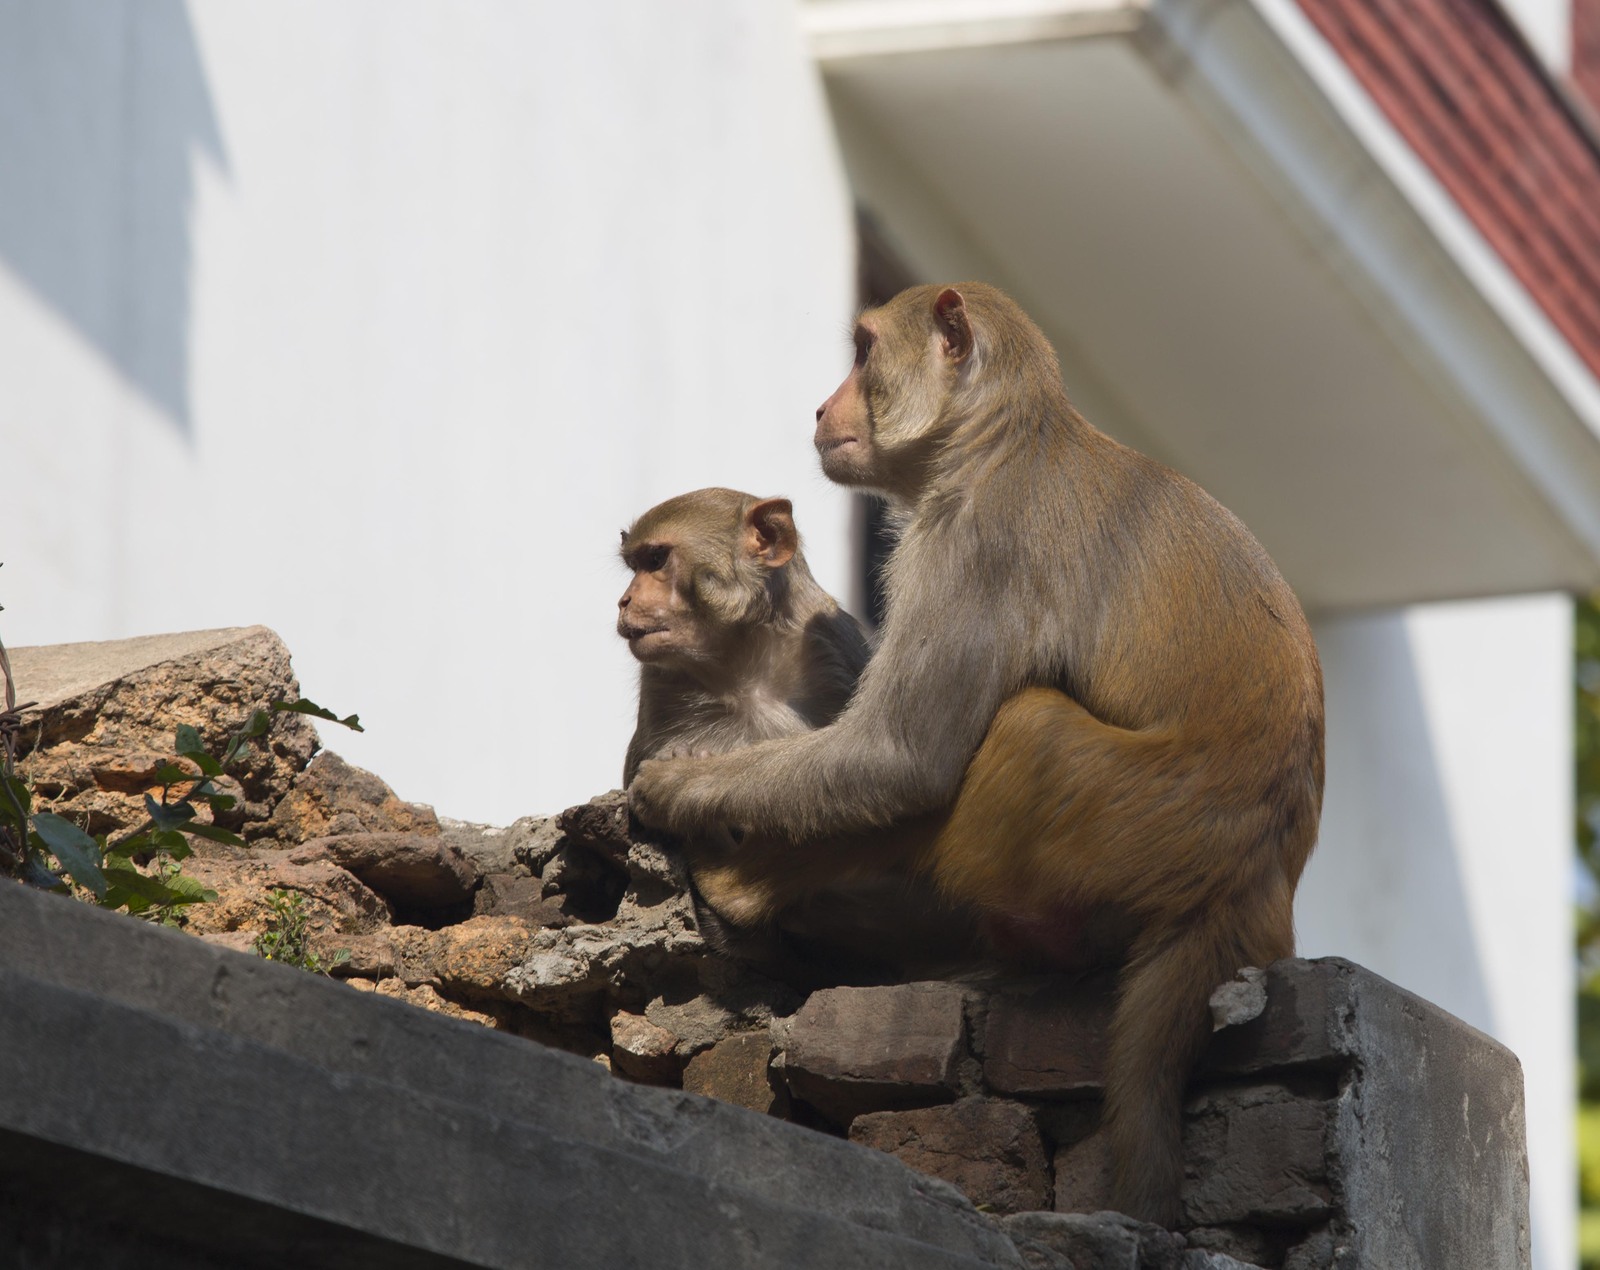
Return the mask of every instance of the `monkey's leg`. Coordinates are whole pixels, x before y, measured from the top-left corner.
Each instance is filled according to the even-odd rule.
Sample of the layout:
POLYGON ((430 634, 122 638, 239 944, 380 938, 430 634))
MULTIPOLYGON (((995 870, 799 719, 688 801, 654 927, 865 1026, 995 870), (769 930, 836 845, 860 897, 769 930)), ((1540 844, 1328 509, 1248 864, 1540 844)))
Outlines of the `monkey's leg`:
POLYGON ((1291 876, 1315 832, 1315 811, 1277 805, 1278 792, 1309 788, 1296 766, 1305 756, 1265 748, 1244 760, 1259 765, 1257 798, 1226 797, 1211 785, 1206 748, 1192 739, 1137 733, 1104 725, 1064 694, 1033 688, 1004 704, 972 764, 932 856, 932 870, 945 891, 993 913, 1019 913, 1029 919, 1108 908, 1128 914, 1138 930, 1120 980, 1108 1055, 1106 1114, 1117 1207, 1141 1219, 1169 1223, 1176 1218, 1181 1170, 1181 1099, 1190 1070, 1209 1037, 1209 995, 1242 965, 1263 965, 1293 952, 1291 876))

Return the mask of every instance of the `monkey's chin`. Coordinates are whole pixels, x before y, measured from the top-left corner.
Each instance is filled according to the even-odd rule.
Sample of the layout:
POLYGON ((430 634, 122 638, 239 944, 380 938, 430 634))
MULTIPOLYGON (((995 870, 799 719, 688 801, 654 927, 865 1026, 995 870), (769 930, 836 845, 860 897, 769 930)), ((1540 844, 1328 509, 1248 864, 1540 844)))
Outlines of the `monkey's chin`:
POLYGON ((673 649, 669 631, 664 630, 646 630, 623 635, 627 641, 630 653, 640 662, 653 662, 670 655, 673 649))
POLYGON ((846 485, 870 484, 871 474, 865 447, 857 439, 851 438, 819 447, 819 459, 824 474, 832 481, 846 485))

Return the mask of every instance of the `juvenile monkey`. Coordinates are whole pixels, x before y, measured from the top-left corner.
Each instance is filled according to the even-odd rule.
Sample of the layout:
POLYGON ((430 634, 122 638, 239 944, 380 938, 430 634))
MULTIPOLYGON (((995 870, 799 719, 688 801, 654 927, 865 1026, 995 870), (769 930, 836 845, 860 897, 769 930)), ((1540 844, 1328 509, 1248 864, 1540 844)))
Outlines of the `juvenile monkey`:
POLYGON ((843 709, 869 656, 869 647, 861 627, 814 579, 802 555, 789 500, 763 499, 728 489, 709 488, 672 498, 647 511, 622 533, 621 557, 634 576, 618 603, 617 630, 641 665, 638 723, 625 759, 624 783, 631 782, 642 760, 665 754, 716 754, 768 739, 796 734, 831 722, 843 709))
MULTIPOLYGON (((638 721, 624 764, 624 783, 631 782, 641 762, 653 757, 720 754, 763 740, 800 733, 831 722, 844 708, 868 659, 869 645, 860 625, 815 581, 801 553, 790 502, 713 487, 675 497, 647 511, 622 533, 621 558, 635 575, 618 603, 617 629, 641 664, 638 721)), ((886 874, 883 862, 853 843, 832 843, 833 862, 826 879, 806 871, 806 885, 763 889, 756 909, 741 864, 781 846, 751 841, 734 853, 727 833, 713 832, 689 838, 684 847, 702 903, 697 908, 703 933, 715 947, 780 977, 817 983, 954 963, 973 940, 972 918, 941 902, 928 883, 886 874), (869 865, 863 879, 855 861, 869 865)))
POLYGON ((1048 955, 1076 956, 1083 940, 1127 940, 1108 1058, 1106 1109, 1117 1207, 1135 1216, 1170 1224, 1178 1212, 1182 1088, 1208 1034, 1208 996, 1242 964, 1262 965, 1293 953, 1292 895, 1317 834, 1324 770, 1321 668, 1295 595, 1243 524, 1188 480, 1097 432, 1070 406, 1050 344, 1014 302, 985 284, 912 288, 857 321, 854 368, 817 413, 816 445, 829 478, 886 494, 901 521, 901 536, 887 564, 888 609, 879 644, 848 707, 830 727, 707 759, 642 764, 629 792, 640 819, 684 833, 730 824, 798 845, 738 859, 761 910, 805 885, 805 855, 825 874, 829 836, 950 809, 923 849, 892 832, 881 836, 883 859, 901 863, 905 852, 945 890, 1048 955))

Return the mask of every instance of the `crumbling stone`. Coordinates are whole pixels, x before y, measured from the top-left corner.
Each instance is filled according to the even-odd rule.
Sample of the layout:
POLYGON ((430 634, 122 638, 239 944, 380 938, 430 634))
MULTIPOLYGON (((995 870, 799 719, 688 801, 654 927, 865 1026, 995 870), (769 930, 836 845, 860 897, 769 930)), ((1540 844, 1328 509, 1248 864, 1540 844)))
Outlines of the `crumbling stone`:
POLYGON ((273 810, 264 832, 285 845, 296 845, 331 836, 368 833, 439 834, 439 821, 430 807, 404 802, 377 776, 353 766, 334 753, 325 750, 308 764, 273 810))
POLYGON ((427 984, 443 991, 473 998, 515 998, 504 986, 509 975, 527 959, 532 933, 525 922, 513 916, 477 917, 436 931, 414 926, 394 927, 392 935, 399 956, 399 976, 409 985, 427 984))
POLYGON ((994 1092, 1035 1096, 1088 1096, 1098 1093, 1103 1083, 1107 1034, 1113 1003, 1113 986, 1108 979, 1094 978, 1078 980, 1045 980, 990 994, 984 1032, 983 1074, 986 1085, 994 1092))
POLYGON ((440 834, 469 859, 480 874, 528 875, 539 872, 544 860, 531 869, 524 861, 525 855, 537 855, 542 842, 548 842, 552 851, 560 832, 553 816, 523 816, 505 828, 439 817, 440 834))
POLYGON ((397 979, 390 979, 375 983, 357 979, 348 980, 349 986, 358 990, 401 1001, 426 1010, 493 1028, 497 1022, 491 1014, 470 1009, 442 996, 429 984, 410 986, 397 979))
POLYGON ((349 871, 396 906, 414 909, 435 909, 459 904, 470 899, 480 880, 478 870, 453 841, 436 834, 400 833, 356 833, 313 839, 290 851, 289 860, 298 863, 327 860, 349 871))
POLYGON ((485 874, 473 898, 473 914, 481 916, 519 916, 532 927, 565 927, 575 924, 577 919, 564 909, 558 898, 546 897, 543 879, 520 874, 492 873, 485 874))
POLYGON ((270 891, 288 890, 302 896, 309 931, 320 936, 369 934, 387 926, 393 915, 388 903, 349 872, 323 860, 298 864, 275 852, 254 854, 221 848, 183 861, 183 873, 218 893, 215 902, 190 905, 184 915, 186 929, 195 934, 241 931, 256 933, 267 930, 272 919, 270 891))
POLYGON ((842 987, 815 992, 792 1017, 774 1029, 783 1054, 785 1077, 793 1094, 843 1125, 861 1112, 950 1100, 960 1091, 959 1066, 965 1052, 964 989, 947 983, 914 983, 876 987, 842 987))
POLYGON ((1238 1026, 1260 1017, 1267 1007, 1266 971, 1258 967, 1244 967, 1239 970, 1234 979, 1216 988, 1210 999, 1214 1031, 1230 1026, 1238 1026))
POLYGON ((677 1086, 683 1069, 683 1061, 677 1054, 679 1039, 674 1033, 656 1025, 641 1015, 620 1011, 610 1020, 612 1069, 641 1083, 677 1086))
POLYGON ((1039 1129, 1029 1109, 1009 1100, 972 1096, 947 1105, 902 1111, 882 1111, 857 1116, 850 1124, 849 1140, 884 1151, 921 1172, 951 1182, 981 1208, 1003 1214, 1043 1209, 1049 1201, 1048 1167, 1039 1129))
POLYGON ((685 1091, 711 1097, 769 1115, 783 1116, 788 1113, 789 1101, 787 1089, 775 1079, 771 1067, 773 1045, 768 1029, 725 1037, 690 1059, 683 1071, 682 1086, 685 1091))
POLYGON ((397 976, 401 958, 396 941, 390 931, 381 930, 366 935, 346 935, 333 938, 320 938, 313 941, 313 949, 327 962, 342 949, 349 958, 330 972, 338 977, 379 980, 397 976))
POLYGON ((1261 1085, 1208 1092, 1192 1102, 1185 1126, 1184 1218, 1189 1225, 1215 1225, 1232 1222, 1255 1222, 1312 1224, 1326 1218, 1332 1210, 1325 1147, 1333 1107, 1323 1101, 1298 1097, 1279 1085, 1261 1085))
MULTIPOLYGON (((256 626, 101 642, 9 649, 19 701, 36 703, 23 712, 18 748, 21 770, 48 808, 97 832, 124 833, 145 821, 144 793, 160 793, 153 776, 158 766, 174 757, 174 734, 179 723, 193 726, 214 754, 256 711, 274 701, 300 695, 286 647, 270 629, 256 626)), ((265 821, 317 749, 317 735, 306 715, 278 714, 263 739, 247 749, 219 787, 240 797, 240 803, 221 819, 229 828, 251 830, 265 821)))

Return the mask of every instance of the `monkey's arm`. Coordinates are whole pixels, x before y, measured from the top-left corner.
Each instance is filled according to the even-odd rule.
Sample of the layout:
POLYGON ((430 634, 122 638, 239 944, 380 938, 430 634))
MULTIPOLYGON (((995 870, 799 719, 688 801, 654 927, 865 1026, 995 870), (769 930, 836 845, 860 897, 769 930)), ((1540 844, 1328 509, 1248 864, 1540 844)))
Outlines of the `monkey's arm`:
POLYGON ((949 804, 966 766, 1003 699, 1022 685, 1023 667, 1005 654, 1007 641, 994 635, 996 609, 972 595, 967 629, 953 629, 949 612, 921 614, 917 604, 903 605, 863 675, 854 698, 838 721, 818 731, 760 744, 708 759, 642 763, 629 791, 632 808, 642 821, 682 834, 697 834, 723 824, 796 841, 878 826, 949 804))

